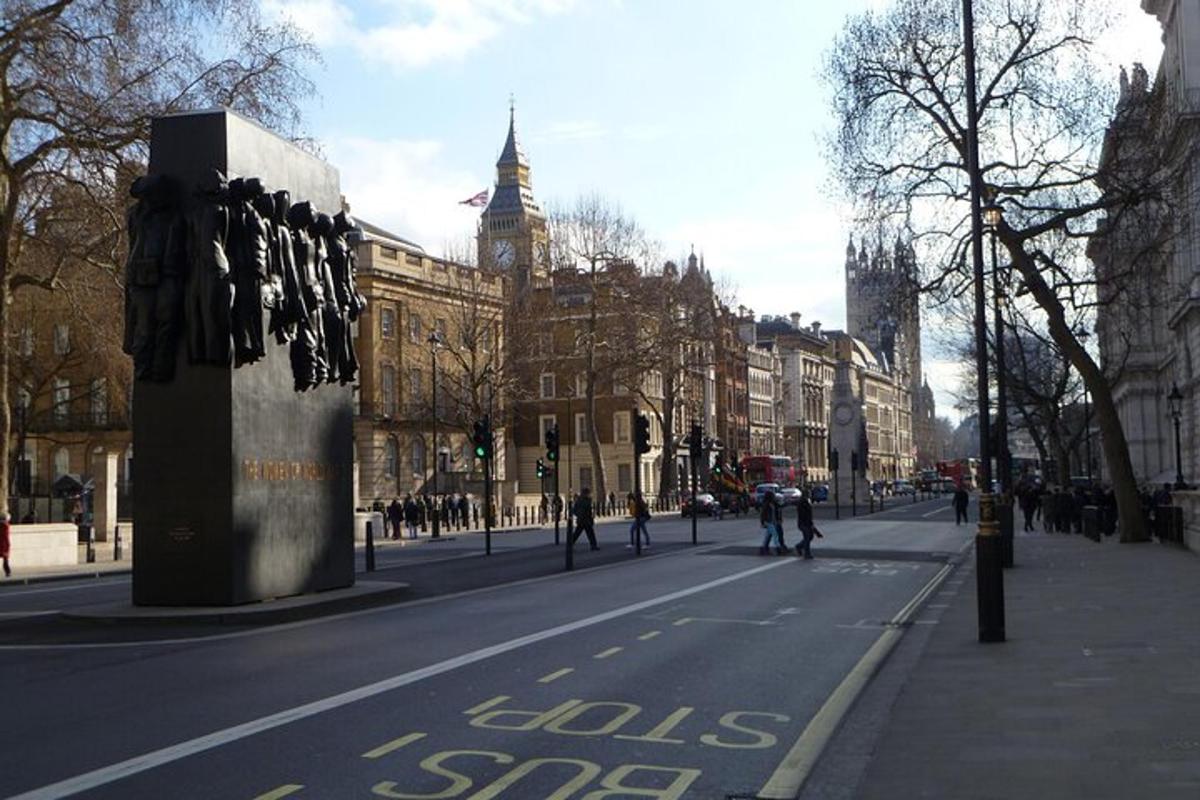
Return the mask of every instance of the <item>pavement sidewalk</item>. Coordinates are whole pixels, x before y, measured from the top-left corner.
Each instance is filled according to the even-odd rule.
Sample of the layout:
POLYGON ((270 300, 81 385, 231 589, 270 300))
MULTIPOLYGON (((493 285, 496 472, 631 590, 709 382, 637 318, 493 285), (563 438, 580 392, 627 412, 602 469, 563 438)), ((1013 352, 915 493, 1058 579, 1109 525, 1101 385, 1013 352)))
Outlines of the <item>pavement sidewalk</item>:
POLYGON ((922 798, 1200 798, 1200 649, 1196 612, 1200 605, 1200 558, 1190 552, 1158 544, 1117 544, 1112 538, 1098 544, 1076 535, 1038 533, 1015 538, 1016 567, 1005 571, 1007 643, 979 644, 973 553, 954 577, 964 577, 960 591, 933 597, 931 603, 948 605, 891 709, 855 797, 871 799, 922 798))

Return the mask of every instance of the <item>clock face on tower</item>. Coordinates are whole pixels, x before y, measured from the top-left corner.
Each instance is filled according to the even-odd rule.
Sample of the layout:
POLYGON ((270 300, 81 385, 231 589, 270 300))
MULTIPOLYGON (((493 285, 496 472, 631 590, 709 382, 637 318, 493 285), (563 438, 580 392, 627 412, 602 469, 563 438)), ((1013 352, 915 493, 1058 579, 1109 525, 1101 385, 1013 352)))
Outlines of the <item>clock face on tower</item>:
POLYGON ((504 268, 511 267, 515 259, 515 249, 512 243, 507 240, 498 240, 493 243, 493 255, 494 261, 499 267, 504 268))

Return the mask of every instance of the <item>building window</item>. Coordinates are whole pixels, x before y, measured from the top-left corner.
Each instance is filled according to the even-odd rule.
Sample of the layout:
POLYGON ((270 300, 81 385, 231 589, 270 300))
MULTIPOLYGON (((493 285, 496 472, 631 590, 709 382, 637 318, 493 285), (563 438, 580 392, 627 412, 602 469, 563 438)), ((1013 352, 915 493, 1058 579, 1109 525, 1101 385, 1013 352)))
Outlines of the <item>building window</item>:
POLYGON ((383 258, 394 260, 398 259, 398 250, 395 248, 387 246, 380 246, 380 253, 383 258))
POLYGON ((592 477, 592 467, 581 467, 579 472, 580 478, 580 488, 587 488, 591 489, 593 484, 592 477))
POLYGON ((586 413, 576 413, 574 422, 575 444, 582 444, 588 442, 589 438, 587 434, 586 413))
POLYGON ((108 401, 107 382, 105 378, 96 378, 91 381, 90 397, 92 421, 96 425, 105 425, 108 421, 108 401))
POLYGON ((19 336, 18 352, 20 356, 28 358, 33 356, 34 342, 34 333, 31 325, 26 325, 21 328, 19 336))
POLYGON ((541 399, 551 399, 555 397, 555 373, 542 373, 540 376, 540 395, 541 399))
POLYGON ((381 412, 386 416, 396 416, 397 412, 396 379, 396 368, 388 363, 380 367, 380 396, 381 412))
POLYGON ((628 493, 632 491, 632 477, 631 465, 623 463, 618 465, 617 481, 618 485, 617 488, 619 493, 628 493))
POLYGON ((586 397, 587 389, 587 380, 584 374, 580 373, 575 376, 574 385, 575 397, 581 398, 586 397))
POLYGON ((70 458, 69 451, 64 447, 60 447, 54 453, 53 459, 54 475, 54 480, 70 472, 70 458))
POLYGON ((554 415, 539 415, 539 446, 544 443, 546 432, 556 426, 558 418, 554 415))
POLYGON ((65 324, 55 324, 53 337, 54 351, 55 355, 67 355, 70 351, 70 341, 69 326, 65 324))
POLYGON ((445 318, 437 318, 435 321, 434 329, 442 342, 449 342, 447 334, 447 324, 445 318))
POLYGON ((537 334, 537 351, 540 356, 549 356, 553 354, 553 338, 551 332, 542 331, 537 334))
POLYGON ((53 386, 53 415, 55 420, 60 422, 64 421, 68 418, 70 409, 70 386, 68 380, 60 377, 54 379, 53 386))
POLYGON ((408 329, 410 341, 420 343, 421 341, 422 325, 420 317, 417 313, 410 311, 408 317, 408 329))
POLYGON ((406 253, 405 258, 406 264, 411 266, 415 266, 420 267, 422 263, 422 260, 420 256, 415 254, 406 253))
POLYGON ((412 367, 409 371, 409 394, 408 401, 411 414, 417 414, 423 400, 422 391, 423 387, 422 374, 420 370, 412 367))
POLYGON ((413 440, 411 451, 411 471, 415 474, 424 474, 426 466, 425 444, 423 439, 419 437, 413 440))
POLYGON ((381 337, 385 339, 392 339, 395 334, 396 313, 394 309, 386 307, 381 310, 380 323, 381 337))
POLYGON ((630 430, 631 416, 629 411, 623 411, 614 413, 614 441, 618 444, 626 444, 630 442, 630 430))
POLYGON ((395 437, 388 437, 385 444, 384 453, 383 474, 389 478, 395 478, 398 473, 399 445, 395 437))

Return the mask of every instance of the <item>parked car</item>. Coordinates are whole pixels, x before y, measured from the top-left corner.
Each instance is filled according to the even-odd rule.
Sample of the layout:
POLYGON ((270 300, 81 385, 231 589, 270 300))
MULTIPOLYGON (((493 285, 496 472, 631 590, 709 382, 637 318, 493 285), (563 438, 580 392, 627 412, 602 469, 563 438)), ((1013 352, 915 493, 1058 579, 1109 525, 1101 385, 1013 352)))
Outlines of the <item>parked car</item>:
POLYGON ((896 495, 912 495, 916 493, 916 489, 913 484, 906 480, 895 480, 892 486, 892 493, 896 495))
POLYGON ((829 486, 822 484, 816 484, 810 487, 810 498, 812 502, 826 502, 829 498, 829 486))
POLYGON ((756 485, 752 498, 752 502, 755 507, 761 506, 763 496, 769 491, 777 495, 779 494, 781 488, 779 484, 775 483, 761 483, 756 485))
POLYGON ((802 494, 801 490, 795 487, 783 487, 778 493, 780 502, 784 505, 793 505, 798 504, 802 494))
MULTIPOLYGON (((710 515, 717 504, 716 498, 710 493, 698 493, 696 499, 697 515, 710 515)), ((692 513, 691 504, 692 500, 690 496, 685 496, 683 503, 681 503, 681 516, 686 517, 690 517, 692 513)))

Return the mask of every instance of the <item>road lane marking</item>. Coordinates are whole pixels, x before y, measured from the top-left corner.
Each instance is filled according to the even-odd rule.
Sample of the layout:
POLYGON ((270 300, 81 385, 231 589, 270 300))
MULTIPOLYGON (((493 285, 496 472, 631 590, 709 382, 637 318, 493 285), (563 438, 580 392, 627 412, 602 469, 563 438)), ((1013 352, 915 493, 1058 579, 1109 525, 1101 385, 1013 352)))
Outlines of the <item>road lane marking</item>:
POLYGON ((625 648, 618 646, 614 646, 598 653, 593 656, 594 659, 606 659, 621 652, 625 648))
POLYGON ((268 792, 257 796, 252 800, 277 800, 294 794, 304 788, 304 785, 294 784, 287 784, 276 788, 268 792))
POLYGON ((646 633, 640 635, 636 638, 640 641, 647 641, 656 637, 660 635, 661 631, 657 630, 653 630, 646 633))
POLYGON ((777 768, 757 794, 765 800, 786 800, 796 797, 820 755, 854 702, 880 667, 902 635, 903 629, 900 625, 933 593, 954 567, 946 563, 891 620, 893 625, 883 630, 879 637, 837 687, 810 721, 777 768))
POLYGON ((689 617, 685 617, 671 623, 675 626, 682 626, 688 624, 694 620, 689 617))
POLYGON ((132 776, 218 747, 401 688, 464 667, 535 644, 745 579, 785 565, 795 565, 797 561, 782 559, 693 586, 522 636, 463 654, 414 670, 159 749, 13 796, 8 800, 56 800, 113 783, 132 776))
POLYGON ((538 683, 546 684, 565 676, 575 671, 573 668, 563 668, 542 677, 538 679, 538 683))
POLYGON ((511 696, 499 695, 488 700, 463 712, 466 715, 473 716, 488 710, 496 706, 504 703, 511 699, 511 696))
MULTIPOLYGON (((167 646, 183 644, 199 644, 268 635, 370 615, 399 611, 405 611, 427 605, 471 597, 482 594, 556 580, 573 579, 576 573, 559 572, 491 586, 486 586, 454 593, 308 619, 276 625, 215 635, 121 642, 105 642, 62 644, 0 644, 0 652, 15 651, 101 650, 145 646, 167 646)), ((728 542, 718 542, 683 551, 667 550, 643 557, 639 564, 679 555, 702 555, 728 546, 728 542)), ((588 568, 588 574, 628 567, 631 562, 620 561, 588 568)), ((112 584, 129 581, 111 581, 112 584)), ((0 591, 0 599, 5 592, 0 591)), ((32 592, 22 592, 21 596, 32 592)), ((477 554, 469 557, 482 557, 477 554)))
POLYGON ((421 732, 415 732, 393 740, 362 754, 362 758, 372 759, 376 759, 402 748, 416 741, 425 738, 428 734, 421 732))
POLYGON ((952 507, 948 506, 944 506, 933 511, 922 514, 922 518, 928 518, 940 513, 947 511, 952 510, 952 507))

